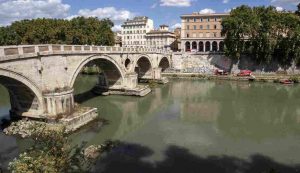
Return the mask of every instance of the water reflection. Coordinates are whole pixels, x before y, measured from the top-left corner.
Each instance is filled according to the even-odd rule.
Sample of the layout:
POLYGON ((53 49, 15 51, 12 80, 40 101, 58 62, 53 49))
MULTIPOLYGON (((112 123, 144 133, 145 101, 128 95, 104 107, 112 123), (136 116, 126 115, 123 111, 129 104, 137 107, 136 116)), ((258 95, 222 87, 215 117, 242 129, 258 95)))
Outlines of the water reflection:
MULTIPOLYGON (((100 117, 107 120, 104 126, 95 125, 81 130, 71 136, 75 144, 86 140, 89 144, 100 144, 109 139, 140 145, 151 150, 151 154, 143 157, 143 161, 160 163, 167 157, 165 153, 173 146, 186 149, 194 155, 202 159, 209 157, 221 157, 225 155, 237 159, 242 159, 246 162, 257 154, 283 164, 296 164, 300 163, 300 115, 300 86, 283 86, 279 84, 217 81, 183 80, 173 80, 169 84, 160 86, 154 89, 152 93, 145 97, 105 96, 95 96, 90 91, 95 85, 98 77, 86 76, 79 76, 75 84, 75 100, 80 104, 91 107, 99 108, 100 117)), ((12 138, 9 146, 23 150, 26 142, 12 138)), ((8 112, 9 97, 0 98, 0 111, 8 112)), ((4 142, 0 135, 0 146, 4 142)), ((9 149, 0 150, 4 152, 9 149)), ((0 89, 0 93, 4 92, 0 89)))

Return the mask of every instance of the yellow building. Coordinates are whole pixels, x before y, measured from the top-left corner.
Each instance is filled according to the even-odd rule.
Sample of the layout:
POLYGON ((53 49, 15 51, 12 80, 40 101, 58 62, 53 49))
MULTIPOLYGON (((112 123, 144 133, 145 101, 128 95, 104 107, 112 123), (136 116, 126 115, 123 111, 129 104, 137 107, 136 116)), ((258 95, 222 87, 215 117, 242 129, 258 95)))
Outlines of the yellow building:
POLYGON ((221 32, 222 28, 221 23, 223 18, 230 14, 207 14, 193 13, 191 14, 182 15, 181 18, 182 27, 181 30, 181 50, 187 52, 222 52, 224 49, 224 37, 221 36, 221 32))

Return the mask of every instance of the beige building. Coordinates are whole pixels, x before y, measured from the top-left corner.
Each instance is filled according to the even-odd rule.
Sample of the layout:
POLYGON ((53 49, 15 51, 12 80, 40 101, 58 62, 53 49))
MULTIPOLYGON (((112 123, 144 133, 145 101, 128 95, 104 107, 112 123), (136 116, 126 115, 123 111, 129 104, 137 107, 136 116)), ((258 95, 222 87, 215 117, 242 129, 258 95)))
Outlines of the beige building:
POLYGON ((157 30, 153 30, 147 33, 146 34, 147 47, 153 48, 164 49, 174 49, 175 35, 174 33, 169 31, 169 27, 166 25, 160 25, 160 28, 157 30))
POLYGON ((221 23, 223 18, 230 14, 209 14, 191 13, 193 14, 182 15, 181 18, 182 25, 181 34, 181 47, 182 51, 189 52, 218 52, 218 51, 222 52, 224 49, 224 37, 221 36, 221 32, 222 28, 221 23))
POLYGON ((114 36, 115 44, 116 47, 122 47, 122 36, 121 31, 116 31, 118 32, 114 32, 114 36))
POLYGON ((146 33, 154 29, 154 27, 153 20, 152 20, 145 16, 141 16, 143 17, 136 17, 131 20, 126 20, 122 26, 121 34, 122 32, 122 46, 125 47, 146 47, 146 33))

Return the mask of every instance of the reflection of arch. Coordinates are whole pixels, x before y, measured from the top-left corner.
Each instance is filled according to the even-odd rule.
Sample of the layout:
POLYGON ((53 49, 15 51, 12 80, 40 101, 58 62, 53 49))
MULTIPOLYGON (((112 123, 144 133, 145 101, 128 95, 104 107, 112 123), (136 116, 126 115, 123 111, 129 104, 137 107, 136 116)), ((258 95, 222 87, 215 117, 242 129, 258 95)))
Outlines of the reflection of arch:
POLYGON ((1 84, 5 87, 6 87, 9 93, 11 102, 11 107, 12 111, 16 113, 21 115, 24 113, 29 112, 33 114, 28 114, 28 116, 38 116, 42 114, 44 110, 43 97, 41 90, 38 88, 36 84, 24 76, 18 73, 8 70, 0 68, 0 84, 1 84), (32 112, 35 111, 37 112, 32 112))
POLYGON ((192 49, 197 49, 197 42, 193 41, 192 44, 192 49))
POLYGON ((125 61, 125 68, 128 69, 129 69, 129 64, 131 63, 130 59, 127 58, 125 61))
POLYGON ((223 52, 224 50, 224 42, 222 40, 219 44, 219 51, 223 52))
POLYGON ((205 51, 208 52, 210 51, 211 47, 210 42, 208 40, 205 44, 205 51))
POLYGON ((159 65, 160 68, 162 68, 162 72, 163 72, 170 67, 170 63, 167 57, 163 57, 160 62, 159 65))
POLYGON ((199 52, 203 52, 204 50, 204 44, 201 40, 201 42, 199 42, 199 52))
POLYGON ((152 62, 151 63, 150 58, 146 55, 142 55, 144 56, 141 56, 136 60, 134 68, 135 68, 135 72, 138 74, 138 78, 149 76, 149 77, 151 76, 151 72, 153 67, 152 62))
POLYGON ((216 52, 217 50, 218 52, 218 43, 215 41, 213 41, 212 46, 212 51, 216 52))
MULTIPOLYGON (((78 66, 72 74, 73 74, 71 80, 69 81, 69 85, 72 89, 78 75, 83 67, 90 62, 95 60, 98 66, 99 64, 102 71, 103 70, 107 77, 108 75, 108 81, 111 76, 114 81, 117 78, 121 79, 121 83, 123 83, 124 77, 123 71, 122 70, 114 59, 107 55, 103 55, 99 56, 98 55, 94 55, 92 56, 87 58, 80 62, 78 66), (112 69, 106 69, 108 68, 114 68, 112 69), (103 65, 104 64, 106 65, 103 65), (102 65, 104 66, 101 66, 102 65)), ((116 80, 115 82, 117 82, 116 80)))
POLYGON ((190 51, 191 49, 190 44, 191 43, 187 41, 185 44, 185 48, 186 52, 190 51))

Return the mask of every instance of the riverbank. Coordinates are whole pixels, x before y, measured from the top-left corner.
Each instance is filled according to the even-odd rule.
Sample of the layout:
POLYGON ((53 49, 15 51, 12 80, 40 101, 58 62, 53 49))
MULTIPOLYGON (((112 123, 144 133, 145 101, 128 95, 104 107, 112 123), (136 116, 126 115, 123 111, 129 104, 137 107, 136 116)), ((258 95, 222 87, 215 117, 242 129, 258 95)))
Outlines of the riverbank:
POLYGON ((282 80, 288 79, 294 82, 295 83, 299 83, 300 79, 300 75, 277 74, 252 74, 256 77, 254 78, 250 76, 245 77, 241 77, 236 75, 211 75, 207 74, 191 73, 163 73, 162 75, 166 77, 171 78, 177 79, 180 78, 195 79, 214 80, 219 80, 238 81, 247 81, 264 82, 268 82, 279 83, 281 79, 282 80))

